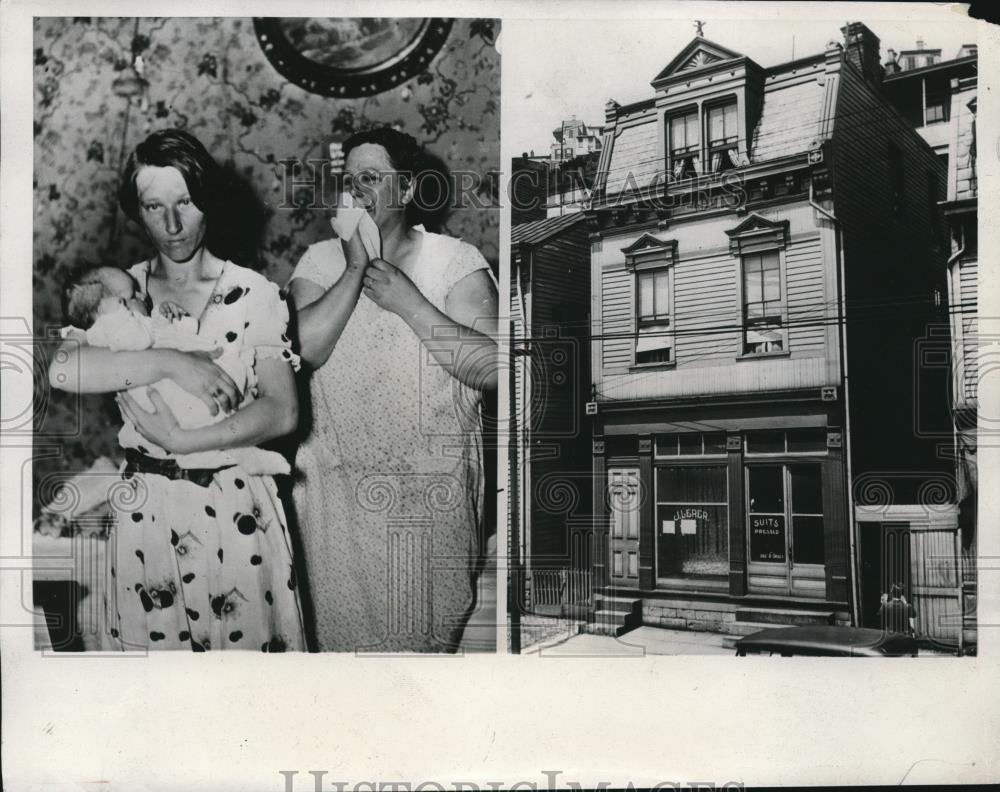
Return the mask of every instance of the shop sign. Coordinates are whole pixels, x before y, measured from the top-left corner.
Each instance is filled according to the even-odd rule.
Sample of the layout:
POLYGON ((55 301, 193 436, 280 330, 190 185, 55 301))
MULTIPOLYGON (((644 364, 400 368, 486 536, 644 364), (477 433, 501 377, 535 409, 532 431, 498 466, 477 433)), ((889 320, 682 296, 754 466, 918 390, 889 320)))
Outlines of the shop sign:
POLYGON ((750 515, 750 561, 757 562, 784 563, 786 559, 786 538, 785 517, 781 515, 750 515))

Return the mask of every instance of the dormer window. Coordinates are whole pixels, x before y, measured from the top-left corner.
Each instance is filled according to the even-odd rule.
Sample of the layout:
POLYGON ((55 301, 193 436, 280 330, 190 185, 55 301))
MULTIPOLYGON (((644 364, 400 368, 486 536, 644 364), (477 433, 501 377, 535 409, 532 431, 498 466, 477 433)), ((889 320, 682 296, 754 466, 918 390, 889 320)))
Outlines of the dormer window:
POLYGON ((708 154, 709 170, 714 173, 719 173, 735 167, 738 156, 738 138, 737 107, 736 100, 707 108, 708 154))
POLYGON ((700 172, 700 141, 698 112, 696 107, 682 113, 674 115, 669 118, 668 129, 669 171, 674 180, 678 180, 693 177, 700 172))

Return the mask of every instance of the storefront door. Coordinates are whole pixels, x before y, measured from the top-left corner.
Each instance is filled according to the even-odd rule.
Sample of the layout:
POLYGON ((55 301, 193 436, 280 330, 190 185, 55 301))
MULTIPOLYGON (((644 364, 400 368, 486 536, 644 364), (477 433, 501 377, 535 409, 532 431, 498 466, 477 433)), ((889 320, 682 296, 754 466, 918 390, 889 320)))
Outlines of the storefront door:
POLYGON ((818 598, 826 597, 821 467, 817 463, 754 463, 746 466, 748 574, 749 590, 753 593, 818 598))
POLYGON ((635 468, 613 468, 608 470, 608 496, 611 519, 610 528, 610 543, 609 550, 612 585, 634 588, 638 588, 639 552, 639 521, 640 509, 639 486, 639 470, 635 468))

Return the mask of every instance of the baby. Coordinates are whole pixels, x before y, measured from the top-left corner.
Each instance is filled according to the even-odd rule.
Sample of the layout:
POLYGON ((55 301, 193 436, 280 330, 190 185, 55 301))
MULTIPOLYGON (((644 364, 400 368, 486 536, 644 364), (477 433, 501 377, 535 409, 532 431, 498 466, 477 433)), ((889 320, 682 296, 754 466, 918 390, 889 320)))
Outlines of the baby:
MULTIPOLYGON (((212 352, 221 346, 225 352, 213 361, 228 374, 244 397, 256 386, 253 350, 229 351, 227 346, 198 335, 199 322, 175 302, 163 302, 151 317, 148 297, 138 296, 138 285, 127 272, 113 267, 94 267, 84 271, 64 292, 66 317, 70 326, 63 329, 63 337, 82 336, 88 345, 118 351, 135 351, 149 349, 172 349, 188 352, 212 352)), ((173 458, 179 467, 188 469, 211 468, 239 465, 249 474, 262 475, 286 474, 290 471, 287 461, 277 452, 248 447, 177 455, 173 458)), ((220 410, 214 417, 205 403, 169 379, 163 379, 154 385, 183 428, 193 430, 222 420, 226 417, 220 410)), ((125 419, 118 439, 123 448, 142 448, 150 457, 165 458, 170 454, 141 436, 129 419, 125 419)), ((128 390, 144 410, 154 411, 146 385, 128 390)))

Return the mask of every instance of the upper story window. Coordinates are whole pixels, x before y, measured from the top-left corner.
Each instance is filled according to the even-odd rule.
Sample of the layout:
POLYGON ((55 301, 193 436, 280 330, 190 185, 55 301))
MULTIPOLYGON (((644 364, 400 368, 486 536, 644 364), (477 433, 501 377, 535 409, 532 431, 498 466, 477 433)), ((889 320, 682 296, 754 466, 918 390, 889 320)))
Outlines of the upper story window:
POLYGON ((926 94, 925 115, 924 119, 926 124, 929 124, 948 121, 950 117, 950 90, 948 84, 938 81, 927 81, 925 88, 926 94))
POLYGON ((789 221, 773 221, 754 213, 737 227, 726 232, 730 239, 730 253, 740 259, 741 313, 742 337, 740 355, 759 355, 781 353, 788 350, 786 307, 784 298, 782 250, 786 247, 789 236, 789 221))
POLYGON ((623 249, 627 269, 635 274, 635 326, 636 330, 634 361, 636 365, 659 364, 669 364, 674 362, 674 342, 672 321, 673 287, 673 266, 676 254, 676 242, 659 240, 648 234, 644 234, 633 244, 623 249))
POLYGON ((672 116, 668 121, 668 146, 669 156, 668 169, 674 180, 692 177, 701 171, 700 166, 700 143, 698 110, 694 108, 683 113, 672 116))
POLYGON ((636 364, 669 363, 673 361, 673 340, 671 330, 671 313, 672 293, 671 284, 672 273, 670 267, 662 267, 657 269, 637 272, 636 277, 637 301, 637 336, 635 358, 636 364))
POLYGON ((708 152, 710 172, 718 173, 732 168, 738 155, 738 139, 737 106, 736 101, 731 101, 724 104, 711 107, 707 110, 708 152))
POLYGON ((781 297, 780 262, 778 250, 743 256, 743 354, 757 354, 783 351, 786 347, 784 309, 781 297))

